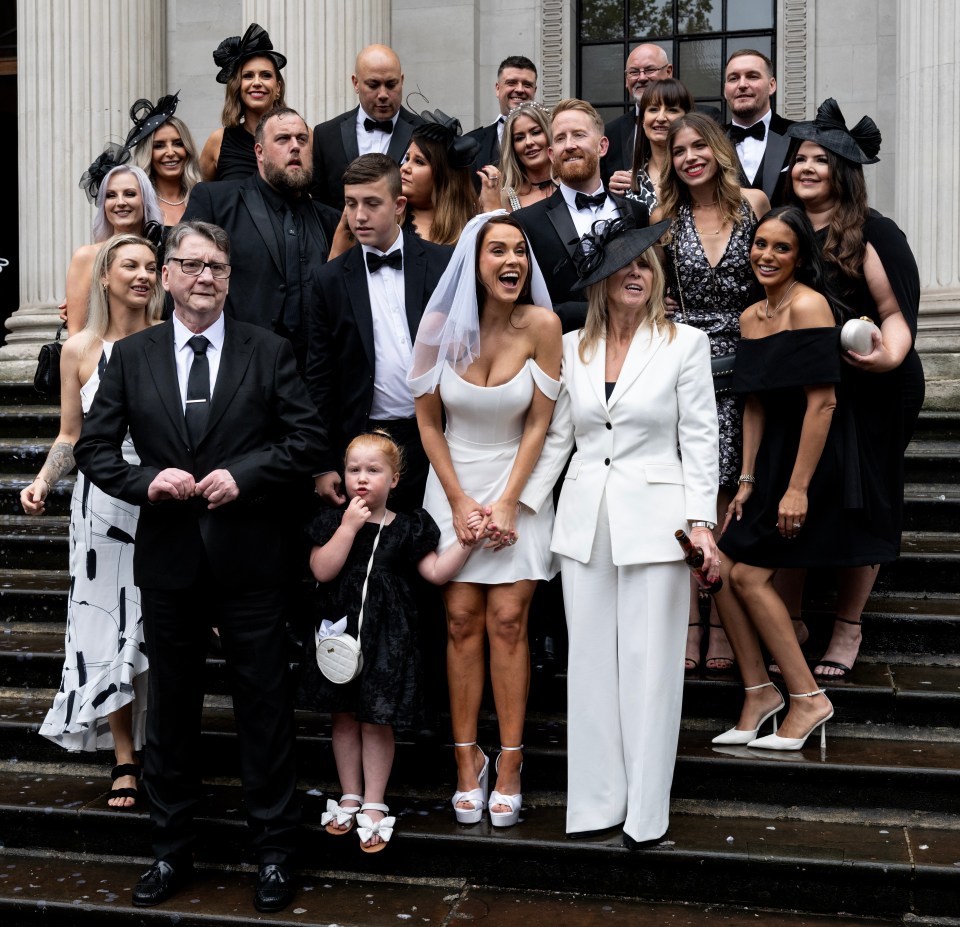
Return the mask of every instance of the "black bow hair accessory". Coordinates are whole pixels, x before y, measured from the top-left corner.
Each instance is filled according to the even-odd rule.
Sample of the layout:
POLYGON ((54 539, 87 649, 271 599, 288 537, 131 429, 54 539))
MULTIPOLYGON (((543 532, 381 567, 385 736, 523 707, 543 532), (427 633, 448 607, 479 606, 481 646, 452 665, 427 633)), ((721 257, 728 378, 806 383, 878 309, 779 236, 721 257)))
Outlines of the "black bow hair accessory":
POLYGON ((224 39, 213 53, 214 63, 221 68, 216 77, 217 82, 224 84, 228 83, 243 61, 254 56, 268 56, 274 63, 278 72, 285 67, 287 60, 285 56, 273 50, 273 45, 267 32, 259 24, 251 23, 242 37, 238 36, 231 36, 224 39))
POLYGON ((162 96, 155 105, 148 99, 138 99, 132 104, 129 113, 133 126, 127 136, 125 147, 131 149, 162 125, 174 115, 179 101, 179 90, 176 94, 162 96))
POLYGON ((579 279, 571 288, 577 292, 608 277, 629 264, 658 241, 670 226, 670 220, 664 220, 649 227, 637 228, 631 217, 597 220, 576 246, 572 260, 579 279))
POLYGON ((101 185, 108 172, 114 168, 123 165, 129 160, 130 154, 126 147, 113 143, 108 143, 101 154, 92 162, 82 176, 79 185, 86 195, 88 200, 91 204, 95 203, 101 185))
POLYGON ((816 116, 812 121, 796 123, 787 129, 787 136, 813 142, 847 160, 859 164, 872 164, 879 161, 878 154, 882 140, 879 128, 871 117, 865 116, 851 129, 847 129, 843 115, 835 99, 829 97, 819 107, 816 116))
POLYGON ((470 165, 479 151, 479 142, 471 136, 463 136, 461 124, 457 118, 448 116, 439 109, 433 111, 426 110, 421 113, 424 122, 413 130, 413 140, 420 136, 445 145, 448 163, 454 168, 462 168, 470 165))

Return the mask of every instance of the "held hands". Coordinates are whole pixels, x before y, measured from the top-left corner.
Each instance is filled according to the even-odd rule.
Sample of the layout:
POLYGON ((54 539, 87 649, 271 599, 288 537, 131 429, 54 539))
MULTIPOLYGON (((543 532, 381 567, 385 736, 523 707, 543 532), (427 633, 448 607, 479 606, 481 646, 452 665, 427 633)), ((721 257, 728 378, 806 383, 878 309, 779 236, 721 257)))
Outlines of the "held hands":
POLYGON ((704 561, 701 569, 709 582, 714 582, 720 575, 721 556, 714 539, 712 531, 707 528, 700 527, 690 530, 690 539, 692 544, 701 548, 703 553, 704 561))
POLYGON ((474 545, 482 535, 485 528, 485 522, 487 509, 465 494, 451 504, 453 526, 459 543, 461 547, 474 545), (481 517, 477 523, 477 516, 481 517))
POLYGON ((796 537, 802 528, 806 517, 808 504, 807 495, 804 491, 788 488, 781 500, 778 509, 778 518, 777 527, 782 536, 789 539, 796 537))
POLYGON ((342 525, 348 530, 355 534, 359 531, 364 524, 369 520, 371 513, 367 504, 361 496, 354 496, 351 500, 344 513, 342 521, 342 525))
POLYGON ((38 476, 31 484, 23 489, 20 494, 20 499, 23 510, 28 515, 39 515, 45 512, 45 500, 50 488, 46 481, 38 476))
POLYGON ((239 489, 229 470, 221 469, 213 471, 197 483, 191 473, 175 468, 167 468, 156 475, 148 488, 148 500, 152 503, 164 501, 184 501, 199 495, 206 499, 211 510, 239 498, 239 489))
POLYGON ((481 533, 489 539, 484 546, 486 549, 499 550, 511 546, 517 542, 518 536, 515 528, 518 503, 502 500, 498 500, 486 509, 486 522, 481 524, 481 533))

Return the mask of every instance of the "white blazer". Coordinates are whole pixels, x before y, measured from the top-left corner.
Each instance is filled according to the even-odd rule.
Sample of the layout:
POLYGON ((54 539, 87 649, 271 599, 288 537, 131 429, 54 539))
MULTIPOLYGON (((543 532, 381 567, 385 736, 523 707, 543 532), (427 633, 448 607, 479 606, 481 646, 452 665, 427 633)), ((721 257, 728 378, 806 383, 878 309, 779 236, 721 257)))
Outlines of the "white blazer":
POLYGON ((715 521, 719 480, 718 419, 710 366, 709 340, 703 332, 679 323, 673 340, 650 324, 641 326, 634 337, 609 402, 605 395, 605 343, 602 339, 586 365, 579 358, 580 331, 563 336, 562 387, 542 456, 526 488, 531 495, 541 491, 557 476, 575 441, 577 449, 569 465, 559 498, 551 550, 583 563, 589 562, 601 500, 605 489, 615 566, 676 561, 683 558, 673 533, 692 520, 715 521))

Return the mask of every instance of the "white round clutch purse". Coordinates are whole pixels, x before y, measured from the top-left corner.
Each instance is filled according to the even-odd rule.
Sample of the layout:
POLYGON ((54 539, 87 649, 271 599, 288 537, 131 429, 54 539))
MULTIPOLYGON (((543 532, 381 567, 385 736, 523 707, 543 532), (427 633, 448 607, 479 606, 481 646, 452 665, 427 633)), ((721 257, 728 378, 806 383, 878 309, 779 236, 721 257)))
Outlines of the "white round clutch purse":
POLYGON ((846 351, 850 351, 863 355, 871 354, 873 342, 873 332, 879 333, 879 329, 868 316, 855 319, 850 319, 841 327, 840 340, 841 348, 846 351))

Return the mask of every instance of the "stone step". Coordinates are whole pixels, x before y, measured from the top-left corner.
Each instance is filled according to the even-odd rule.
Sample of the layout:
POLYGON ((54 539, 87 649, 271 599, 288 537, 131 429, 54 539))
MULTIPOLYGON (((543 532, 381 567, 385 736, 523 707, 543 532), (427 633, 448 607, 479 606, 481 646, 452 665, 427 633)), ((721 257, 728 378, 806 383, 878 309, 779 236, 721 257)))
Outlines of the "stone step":
MULTIPOLYGON (((56 406, 59 410, 60 395, 49 396, 39 393, 34 387, 32 381, 29 382, 3 382, 0 386, 0 405, 7 406, 56 406)), ((65 332, 60 341, 65 341, 65 332)))
POLYGON ((960 440, 935 438, 924 440, 914 440, 908 448, 905 457, 905 474, 907 482, 916 483, 930 482, 955 484, 960 477, 960 440))
POLYGON ((44 462, 51 445, 49 440, 13 438, 0 438, 0 473, 37 473, 44 462))
POLYGON ((922 411, 915 429, 912 442, 933 439, 941 439, 960 440, 960 411, 922 411))
POLYGON ((960 523, 960 486, 941 483, 920 484, 916 483, 907 483, 904 492, 904 530, 909 531, 944 532, 954 531, 960 523))
MULTIPOLYGON (((356 838, 329 837, 318 824, 327 797, 313 789, 303 794, 305 830, 300 864, 307 870, 351 872, 380 881, 417 879, 421 884, 450 879, 519 891, 539 890, 591 892, 601 886, 606 894, 661 901, 744 905, 758 902, 811 912, 839 912, 888 917, 953 915, 960 886, 960 831, 876 820, 861 822, 845 813, 837 821, 792 819, 780 808, 708 813, 674 812, 665 842, 633 852, 624 849, 617 829, 577 840, 565 837, 563 807, 526 802, 519 826, 500 831, 484 821, 468 828, 456 825, 447 800, 389 799, 398 818, 394 839, 385 852, 371 856, 361 853, 356 838)), ((103 781, 27 773, 0 775, 0 817, 7 856, 22 850, 60 850, 68 846, 73 854, 142 856, 148 846, 149 830, 146 812, 118 813, 104 804, 103 781)), ((228 784, 208 784, 204 796, 197 853, 200 863, 235 868, 250 861, 239 788, 228 784)), ((104 894, 120 894, 120 884, 107 882, 104 894)), ((220 872, 215 878, 219 886, 227 874, 220 872)), ((101 894, 90 884, 90 895, 101 894)))
POLYGON ((59 432, 60 416, 60 405, 53 405, 48 402, 41 404, 8 404, 0 405, 0 438, 24 439, 33 440, 38 439, 52 442, 59 432))
POLYGON ((0 569, 55 570, 66 566, 69 558, 69 517, 46 515, 40 516, 14 515, 0 515, 0 569))
MULTIPOLYGON (((33 473, 0 473, 0 515, 23 515, 23 510, 20 500, 20 492, 32 483, 36 474, 35 470, 33 473)), ((61 479, 50 490, 46 499, 46 514, 51 515, 64 515, 69 513, 70 500, 76 477, 72 474, 61 479)))
POLYGON ((900 921, 838 915, 814 916, 770 909, 663 903, 622 897, 486 887, 470 884, 459 878, 429 882, 419 879, 391 879, 354 875, 340 865, 333 871, 300 872, 298 893, 286 913, 262 916, 251 907, 254 867, 237 867, 230 871, 201 867, 188 887, 158 908, 134 908, 130 901, 130 890, 150 860, 114 856, 89 859, 77 854, 34 853, 21 855, 7 851, 0 856, 6 878, 0 880, 0 910, 7 925, 30 921, 42 914, 43 922, 54 927, 93 924, 228 924, 240 927, 268 922, 323 927, 359 927, 403 923, 443 925, 479 921, 486 927, 538 927, 549 924, 583 927, 664 927, 667 923, 691 927, 715 927, 718 923, 738 927, 749 919, 762 922, 765 927, 891 927, 900 921))

